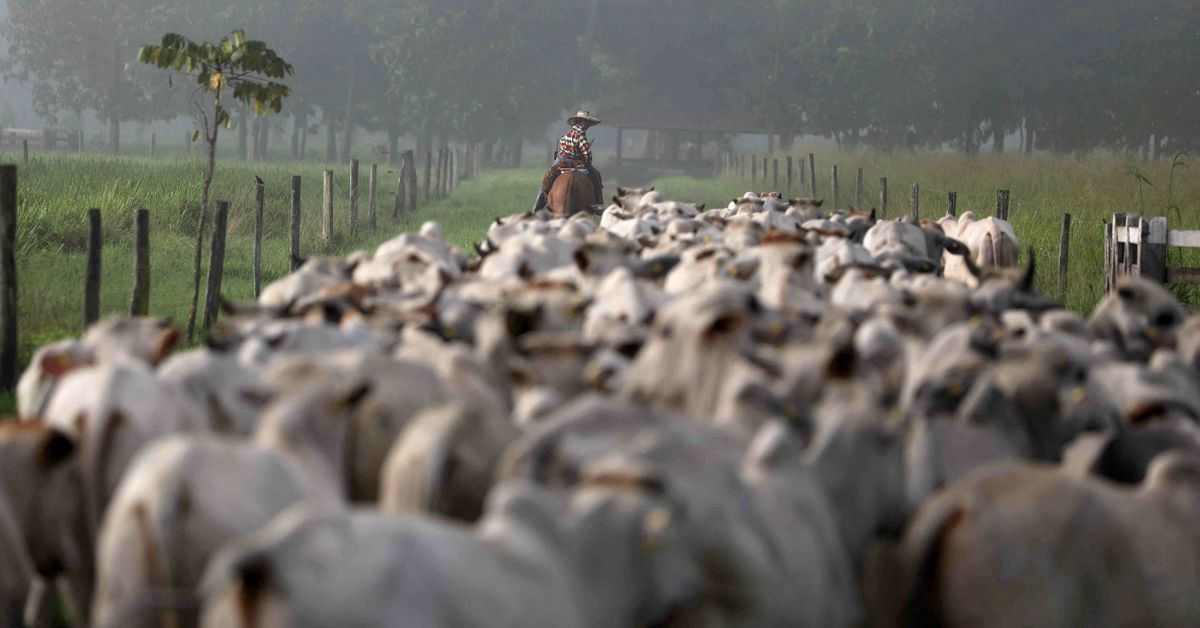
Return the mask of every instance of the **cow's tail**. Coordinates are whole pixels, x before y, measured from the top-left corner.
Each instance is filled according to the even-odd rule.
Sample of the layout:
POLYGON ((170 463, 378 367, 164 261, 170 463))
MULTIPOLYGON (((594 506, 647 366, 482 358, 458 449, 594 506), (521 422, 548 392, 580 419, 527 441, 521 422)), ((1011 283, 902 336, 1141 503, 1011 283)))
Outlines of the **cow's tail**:
MULTIPOLYGON (((143 568, 153 593, 169 593, 172 589, 169 570, 164 552, 164 543, 160 534, 162 527, 153 523, 146 502, 139 502, 133 506, 132 512, 142 550, 143 568)), ((168 605, 160 610, 159 628, 179 628, 181 624, 176 610, 168 605)))
POLYGON ((993 237, 997 239, 998 254, 997 265, 1004 267, 1014 267, 1018 266, 1019 260, 1019 252, 1016 243, 1002 231, 997 229, 993 237))
POLYGON ((967 515, 967 506, 958 500, 946 500, 935 505, 932 511, 925 512, 915 520, 904 541, 901 558, 900 592, 903 596, 893 615, 898 626, 917 626, 934 627, 942 625, 940 614, 939 568, 945 554, 945 541, 954 528, 962 523, 967 515))
POLYGON ((997 266, 997 255, 996 244, 993 235, 990 231, 985 234, 980 248, 979 257, 977 261, 977 266, 984 269, 993 268, 997 266))

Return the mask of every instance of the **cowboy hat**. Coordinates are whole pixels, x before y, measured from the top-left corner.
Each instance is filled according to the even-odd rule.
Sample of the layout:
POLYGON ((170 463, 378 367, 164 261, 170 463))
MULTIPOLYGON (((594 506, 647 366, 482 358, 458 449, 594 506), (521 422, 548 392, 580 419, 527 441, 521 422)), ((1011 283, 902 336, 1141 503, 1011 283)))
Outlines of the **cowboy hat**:
POLYGON ((591 111, 581 110, 567 120, 568 124, 573 126, 585 122, 595 125, 601 124, 601 120, 592 116, 590 112, 591 111))

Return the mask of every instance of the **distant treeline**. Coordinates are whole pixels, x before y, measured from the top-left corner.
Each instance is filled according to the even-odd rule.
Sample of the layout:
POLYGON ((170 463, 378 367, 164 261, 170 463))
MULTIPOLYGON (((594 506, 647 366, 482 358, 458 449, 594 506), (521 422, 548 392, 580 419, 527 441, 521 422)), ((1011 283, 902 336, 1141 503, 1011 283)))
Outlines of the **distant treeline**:
MULTIPOLYGON (((357 128, 388 133, 393 154, 401 135, 417 136, 420 151, 454 140, 481 141, 498 160, 519 160, 521 141, 542 137, 546 125, 582 102, 605 108, 637 106, 749 116, 784 150, 801 134, 825 135, 847 148, 863 145, 886 149, 952 146, 965 152, 1005 148, 1005 138, 1017 133, 1023 150, 1067 152, 1101 148, 1159 154, 1200 147, 1200 2, 1191 0, 915 0, 458 0, 90 0, 7 0, 10 18, 0 26, 10 45, 0 71, 31 86, 39 114, 50 120, 91 111, 109 124, 110 150, 119 147, 121 122, 171 119, 186 111, 191 88, 135 62, 136 49, 170 31, 211 40, 236 27, 266 41, 297 68, 288 107, 293 127, 293 154, 301 152, 309 134, 324 128, 326 157, 345 160, 357 128)), ((239 124, 239 141, 253 153, 265 154, 266 125, 239 124)))

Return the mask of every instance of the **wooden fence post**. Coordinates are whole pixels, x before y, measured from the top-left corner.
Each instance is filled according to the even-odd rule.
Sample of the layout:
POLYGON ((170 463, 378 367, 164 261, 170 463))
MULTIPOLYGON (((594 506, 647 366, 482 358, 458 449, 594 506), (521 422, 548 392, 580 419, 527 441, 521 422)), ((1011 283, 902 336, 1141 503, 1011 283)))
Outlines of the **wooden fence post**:
POLYGON ((786 157, 786 187, 787 195, 789 198, 793 190, 793 157, 790 155, 786 157))
POLYGON ((405 208, 407 197, 407 190, 408 170, 411 166, 409 162, 409 155, 406 153, 401 156, 399 166, 392 211, 392 219, 399 219, 405 208))
POLYGON ((261 292, 261 273, 262 245, 264 210, 265 185, 259 182, 256 186, 255 214, 254 233, 252 278, 254 299, 257 300, 261 292))
POLYGON ((0 389, 10 391, 14 389, 17 377, 17 351, 18 347, 17 308, 17 280, 15 258, 16 247, 17 205, 17 188, 18 180, 16 165, 0 165, 0 389))
POLYGON ((947 211, 947 215, 952 216, 957 216, 957 192, 948 192, 947 199, 948 204, 947 211))
POLYGON ((862 168, 858 168, 856 173, 855 194, 855 209, 861 211, 863 207, 864 177, 864 173, 862 168))
POLYGON ((373 163, 370 170, 368 183, 369 187, 368 196, 370 230, 377 231, 377 190, 378 164, 373 163))
POLYGON ((880 217, 886 217, 888 208, 888 181, 887 177, 880 177, 880 217))
POLYGON ((756 154, 751 154, 751 188, 758 188, 758 159, 756 154))
POLYGON ((98 208, 88 209, 89 238, 88 243, 84 298, 84 330, 99 319, 100 302, 102 247, 101 213, 98 208))
POLYGON ((779 191, 779 162, 778 158, 772 158, 772 191, 779 191))
POLYGON ((202 321, 202 328, 206 333, 211 331, 212 326, 216 321, 219 309, 225 249, 229 203, 224 201, 218 201, 216 213, 214 219, 209 265, 204 313, 202 321))
POLYGON ((840 209, 840 193, 838 173, 838 165, 834 164, 832 167, 831 175, 832 189, 832 199, 833 197, 832 209, 840 209))
POLYGON ((1069 260, 1069 245, 1071 221, 1071 213, 1064 213, 1062 219, 1062 224, 1060 238, 1060 242, 1058 272, 1058 294, 1060 299, 1065 298, 1068 280, 1069 260))
POLYGON ((425 163, 423 189, 423 202, 427 205, 430 201, 430 188, 433 166, 432 161, 433 157, 431 152, 427 151, 425 155, 425 163))
POLYGON ((740 181, 745 181, 746 170, 745 159, 745 155, 741 154, 737 155, 737 159, 738 177, 740 181))
POLYGON ((458 178, 457 167, 458 161, 456 158, 457 151, 454 149, 450 149, 448 155, 448 171, 449 191, 454 192, 458 186, 458 178))
POLYGON ((156 133, 152 133, 150 142, 149 153, 149 159, 154 160, 156 157, 156 133))
POLYGON ((334 225, 334 221, 333 178, 334 174, 332 170, 324 170, 323 177, 323 197, 321 222, 322 226, 322 242, 324 247, 328 249, 332 246, 334 225))
POLYGON ((818 194, 816 173, 815 164, 815 156, 813 153, 809 153, 808 157, 810 185, 810 197, 815 200, 818 194))
POLYGON ((150 216, 148 209, 138 209, 136 213, 136 235, 133 290, 130 311, 131 316, 146 316, 149 312, 149 304, 151 277, 149 220, 150 216))
POLYGON ((301 194, 302 176, 293 174, 292 181, 292 197, 290 221, 290 248, 289 255, 290 259, 289 266, 290 270, 294 271, 299 267, 301 258, 300 246, 302 205, 301 194))
POLYGON ((1113 225, 1106 220, 1103 221, 1104 233, 1104 245, 1103 249, 1104 271, 1104 293, 1107 294, 1111 291, 1112 283, 1113 259, 1113 225))
POLYGON ((919 202, 919 183, 915 182, 912 184, 911 193, 910 218, 914 223, 920 220, 919 202))
POLYGON ((997 190, 996 210, 995 213, 996 217, 1007 221, 1009 218, 1009 190, 997 190))
POLYGON ((351 160, 349 203, 349 229, 352 236, 357 233, 358 219, 359 172, 359 162, 356 158, 351 160))
POLYGON ((28 166, 29 164, 30 156, 29 143, 28 139, 23 139, 21 144, 22 148, 23 165, 28 166))
MULTIPOLYGON (((408 211, 415 211, 418 206, 418 197, 417 168, 414 151, 410 150, 406 152, 407 158, 407 173, 406 188, 408 192, 408 211)), ((482 154, 479 158, 482 159, 482 154)))
POLYGON ((1148 219, 1142 218, 1141 244, 1139 246, 1140 261, 1139 266, 1142 276, 1164 284, 1167 280, 1167 265, 1166 261, 1167 245, 1167 217, 1155 217, 1148 219))

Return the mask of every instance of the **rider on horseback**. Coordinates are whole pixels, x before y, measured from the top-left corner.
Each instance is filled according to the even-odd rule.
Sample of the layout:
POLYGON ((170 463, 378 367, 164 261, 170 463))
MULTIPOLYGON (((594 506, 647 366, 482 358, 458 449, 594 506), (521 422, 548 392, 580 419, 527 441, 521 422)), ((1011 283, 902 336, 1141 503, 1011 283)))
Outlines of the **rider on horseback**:
POLYGON ((597 204, 603 204, 602 179, 592 162, 591 143, 586 134, 588 128, 600 124, 602 121, 592 116, 589 111, 581 110, 567 120, 571 128, 560 140, 554 161, 544 179, 534 207, 534 212, 541 209, 547 205, 547 195, 562 169, 577 168, 586 169, 594 191, 597 204))

